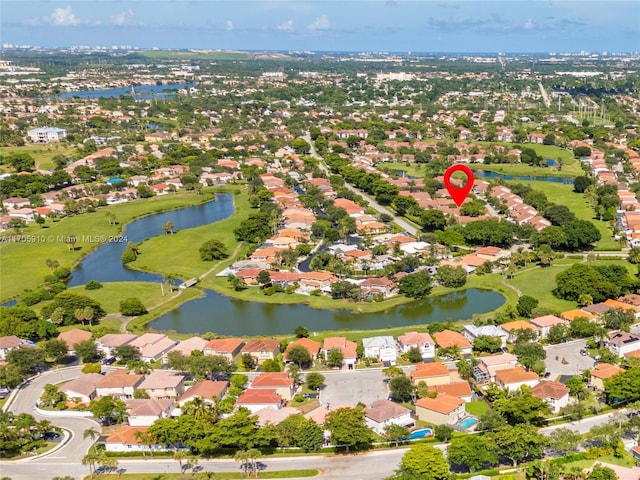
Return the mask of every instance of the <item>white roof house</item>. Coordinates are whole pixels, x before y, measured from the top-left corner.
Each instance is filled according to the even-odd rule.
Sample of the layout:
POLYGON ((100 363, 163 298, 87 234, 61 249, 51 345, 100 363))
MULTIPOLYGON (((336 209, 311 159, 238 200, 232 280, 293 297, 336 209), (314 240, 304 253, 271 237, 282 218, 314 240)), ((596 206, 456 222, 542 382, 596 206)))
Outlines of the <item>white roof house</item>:
POLYGON ((364 350, 364 357, 374 357, 383 362, 389 362, 393 365, 395 365, 397 356, 397 351, 396 344, 392 336, 377 336, 362 339, 364 350))

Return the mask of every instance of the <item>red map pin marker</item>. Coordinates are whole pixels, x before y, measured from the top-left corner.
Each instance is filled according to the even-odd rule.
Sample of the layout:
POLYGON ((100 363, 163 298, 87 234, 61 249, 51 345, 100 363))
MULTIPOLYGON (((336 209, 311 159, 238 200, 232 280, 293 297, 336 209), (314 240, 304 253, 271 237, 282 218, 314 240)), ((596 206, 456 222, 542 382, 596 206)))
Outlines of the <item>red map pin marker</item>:
POLYGON ((451 197, 459 208, 473 187, 474 179, 473 171, 467 166, 462 164, 457 164, 450 167, 445 171, 444 178, 444 184, 451 197), (450 178, 452 174, 457 171, 462 171, 467 177, 467 184, 460 188, 458 188, 452 185, 450 178))

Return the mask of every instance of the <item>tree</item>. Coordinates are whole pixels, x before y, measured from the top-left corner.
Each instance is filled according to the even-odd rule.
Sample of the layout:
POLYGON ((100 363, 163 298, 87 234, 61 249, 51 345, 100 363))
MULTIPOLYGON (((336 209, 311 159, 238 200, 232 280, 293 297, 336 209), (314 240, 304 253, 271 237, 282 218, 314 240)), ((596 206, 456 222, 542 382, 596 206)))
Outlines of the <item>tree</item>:
POLYGON ((162 228, 166 235, 167 234, 173 234, 174 224, 172 221, 169 221, 164 224, 163 224, 162 228))
POLYGON ((407 357, 410 362, 415 363, 419 363, 423 361, 423 358, 419 348, 415 347, 411 347, 407 353, 407 357))
MULTIPOLYGON (((85 439, 90 438, 94 443, 97 438, 99 438, 100 434, 95 428, 91 427, 89 428, 84 430, 83 433, 83 439, 85 439)), ((92 446, 92 448, 95 453, 96 449, 95 442, 92 446)))
POLYGON ((453 267, 446 265, 444 265, 439 267, 436 273, 436 278, 440 284, 446 287, 453 288, 458 288, 464 286, 467 280, 467 274, 463 267, 453 267))
POLYGON ((383 436, 386 440, 390 442, 394 442, 397 447, 399 442, 403 441, 409 438, 410 434, 409 429, 404 426, 391 423, 392 424, 387 424, 384 428, 384 432, 383 436))
POLYGON ((543 423, 543 415, 551 413, 549 407, 544 400, 532 395, 530 388, 524 387, 513 395, 506 397, 497 399, 493 405, 496 411, 504 417, 509 425, 514 426, 520 424, 526 423, 539 426, 543 423))
POLYGON ((120 314, 127 316, 136 316, 143 315, 148 313, 147 309, 139 298, 132 297, 125 299, 120 302, 120 314))
POLYGON ((506 421, 504 417, 494 409, 492 407, 479 417, 478 430, 481 431, 494 431, 506 425, 506 421))
POLYGON ((127 364, 135 360, 138 360, 140 355, 138 349, 131 345, 121 345, 113 349, 113 355, 119 359, 119 363, 123 364, 127 364))
POLYGON ((83 464, 81 465, 88 465, 90 470, 90 475, 93 476, 95 471, 95 466, 99 458, 99 454, 97 452, 93 451, 89 451, 82 459, 81 463, 83 464))
POLYGON ((587 393, 586 386, 582 377, 580 376, 575 376, 566 380, 565 386, 569 388, 569 395, 579 400, 585 398, 587 393))
POLYGON ((410 379, 405 375, 397 375, 392 378, 389 383, 389 389, 391 397, 401 401, 407 401, 411 399, 414 392, 414 388, 412 384, 410 379))
POLYGON ((57 339, 50 339, 45 342, 40 344, 40 347, 44 353, 46 358, 47 358, 58 364, 63 363, 67 355, 67 345, 64 341, 57 339))
POLYGON ((272 359, 266 359, 260 366, 260 370, 263 372, 281 372, 282 368, 281 364, 278 360, 272 359))
POLYGON ((633 402, 640 399, 640 367, 633 367, 605 380, 604 381, 605 392, 608 399, 623 399, 629 402, 633 402))
POLYGON ((258 275, 257 278, 258 283, 262 285, 263 287, 268 285, 271 283, 271 279, 269 271, 265 270, 261 270, 258 275))
POLYGON ((567 240, 567 247, 572 250, 580 250, 585 249, 601 239, 601 233, 593 223, 587 220, 574 220, 563 225, 562 228, 567 240))
POLYGON ((412 447, 403 455, 399 469, 391 479, 406 480, 447 480, 449 477, 449 465, 441 450, 426 444, 419 444, 412 447))
POLYGON ((446 219, 443 212, 439 210, 435 209, 428 209, 420 212, 420 223, 424 232, 432 232, 436 230, 443 230, 446 225, 446 219))
POLYGON ((399 282, 398 287, 398 292, 405 295, 408 297, 416 299, 420 299, 428 296, 432 288, 431 281, 432 283, 432 277, 426 269, 418 272, 404 276, 399 282))
POLYGON ((300 345, 294 345, 288 349, 286 353, 287 361, 292 362, 296 364, 301 367, 305 366, 310 364, 312 360, 308 350, 304 346, 300 345))
POLYGON ((257 363, 254 357, 249 353, 243 353, 241 357, 241 363, 243 367, 247 370, 252 370, 256 368, 257 364, 257 363))
POLYGON ((520 424, 515 426, 507 426, 490 435, 490 439, 496 446, 500 455, 507 457, 512 461, 514 467, 527 458, 538 458, 543 456, 545 447, 549 444, 549 439, 544 434, 537 433, 537 429, 534 425, 520 424))
POLYGON ((580 146, 573 148, 573 153, 576 158, 580 158, 589 157, 591 154, 591 150, 589 147, 583 146, 580 146))
POLYGON ((22 381, 23 377, 20 371, 16 366, 10 365, 0 365, 0 385, 10 388, 14 388, 18 386, 22 381))
POLYGON ((27 348, 20 348, 9 351, 6 355, 6 360, 8 364, 15 367, 19 371, 22 376, 27 376, 36 373, 40 367, 44 365, 45 360, 43 352, 39 349, 27 348))
POLYGON ((91 413, 102 421, 104 422, 111 418, 116 419, 122 419, 126 413, 126 405, 124 401, 117 399, 115 399, 111 396, 106 396, 95 399, 91 401, 88 408, 91 413))
POLYGON ((481 335, 473 339, 473 350, 480 352, 485 352, 494 353, 500 351, 502 346, 502 342, 500 338, 486 335, 481 335))
POLYGON ((318 450, 322 446, 324 439, 324 434, 321 427, 312 419, 310 418, 302 425, 296 436, 296 443, 298 446, 306 451, 318 450))
POLYGON ((298 338, 308 338, 309 336, 309 330, 302 326, 298 326, 294 331, 294 335, 298 338))
POLYGON ((545 209, 544 213, 544 217, 551 221, 552 225, 558 226, 562 226, 567 223, 575 220, 576 218, 575 214, 569 210, 569 208, 565 205, 551 205, 545 209))
POLYGON ((445 424, 441 425, 436 425, 434 433, 436 439, 441 442, 448 442, 452 439, 454 428, 448 425, 445 424))
POLYGON ((621 308, 612 308, 603 313, 603 319, 605 328, 612 330, 620 330, 628 332, 631 326, 636 320, 636 318, 633 310, 624 310, 621 308))
POLYGON ((199 250, 201 260, 206 261, 220 260, 228 257, 229 255, 225 246, 222 242, 216 239, 212 239, 207 241, 202 244, 199 250))
POLYGON ((305 140, 303 138, 297 137, 299 138, 295 138, 292 142, 292 147, 298 155, 299 154, 308 154, 310 151, 311 147, 309 143, 305 140))
POLYGON ((576 452, 581 441, 581 434, 567 428, 560 428, 553 431, 549 434, 550 443, 550 447, 561 456, 567 456, 576 452))
POLYGON ((84 310, 83 317, 80 321, 88 320, 90 323, 95 320, 103 317, 105 312, 99 303, 89 297, 71 292, 64 291, 55 295, 52 302, 44 306, 41 311, 44 318, 50 318, 51 314, 59 307, 64 313, 62 323, 64 325, 72 325, 78 319, 75 314, 77 310, 90 309, 92 314, 90 318, 86 318, 90 310, 84 310))
POLYGON ((451 465, 457 465, 467 467, 472 473, 486 466, 492 466, 498 464, 498 455, 493 445, 488 443, 485 439, 477 435, 454 436, 447 448, 447 457, 451 465))
POLYGON ((344 447, 347 452, 351 450, 363 450, 367 449, 371 446, 372 438, 372 431, 366 426, 365 419, 364 408, 340 408, 329 412, 326 417, 324 427, 330 432, 332 444, 338 447, 344 447))
POLYGON ((516 307, 519 315, 527 318, 531 318, 531 314, 534 309, 538 306, 539 302, 537 299, 528 295, 522 295, 519 299, 516 307))
POLYGON ((50 409, 62 409, 66 408, 66 402, 67 398, 65 393, 59 391, 57 387, 51 384, 47 384, 44 388, 38 404, 41 408, 50 409))
POLYGON ((317 390, 321 388, 324 384, 325 378, 322 374, 315 372, 311 372, 306 375, 305 379, 307 386, 310 390, 317 390))
POLYGON ((327 353, 326 362, 329 367, 341 367, 343 364, 344 356, 341 350, 337 348, 331 348, 327 353))
POLYGON ((99 359, 99 355, 96 344, 93 340, 85 340, 87 341, 82 341, 74 345, 74 350, 76 354, 80 359, 83 363, 90 363, 94 362, 99 359))
POLYGON ((633 247, 629 250, 628 255, 628 261, 633 264, 640 264, 640 247, 633 247))
POLYGON ((536 362, 543 361, 546 357, 546 352, 542 346, 536 342, 521 342, 516 344, 514 350, 514 354, 518 356, 519 362, 528 369, 532 369, 536 362))
POLYGON ((617 480, 618 477, 613 469, 603 466, 597 464, 593 466, 593 467, 591 472, 587 478, 587 480, 617 480))
POLYGON ((184 450, 175 450, 173 453, 173 459, 177 461, 178 462, 181 475, 185 474, 184 473, 184 468, 183 463, 186 459, 188 455, 184 450))

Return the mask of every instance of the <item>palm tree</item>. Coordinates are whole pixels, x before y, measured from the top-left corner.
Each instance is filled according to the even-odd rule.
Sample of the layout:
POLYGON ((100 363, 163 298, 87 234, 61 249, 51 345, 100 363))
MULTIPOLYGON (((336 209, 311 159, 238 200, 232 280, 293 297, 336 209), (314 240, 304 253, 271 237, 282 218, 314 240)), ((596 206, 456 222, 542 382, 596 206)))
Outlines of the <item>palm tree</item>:
POLYGON ((51 313, 50 318, 51 320, 54 324, 59 325, 63 322, 65 313, 64 309, 60 307, 58 307, 51 313))
MULTIPOLYGON (((144 431, 136 431, 134 432, 134 436, 141 444, 141 445, 145 446, 149 449, 150 455, 151 456, 153 456, 153 451, 151 448, 152 440, 148 432, 144 431)), ((145 456, 144 449, 141 451, 143 452, 143 456, 145 456)))
POLYGON ((84 326, 85 317, 84 314, 84 309, 76 309, 74 312, 74 316, 80 323, 81 321, 84 326))
POLYGON ((632 247, 629 251, 628 255, 628 259, 630 263, 635 264, 640 264, 640 247, 632 247))
POLYGON ((186 465, 186 469, 190 469, 192 471, 192 475, 195 473, 194 470, 197 466, 199 462, 199 458, 197 457, 192 457, 187 460, 186 465))
POLYGON ((90 475, 94 475, 95 471, 95 466, 97 462, 99 459, 99 455, 95 452, 93 452, 89 451, 82 459, 82 465, 88 465, 90 469, 90 475))
POLYGON ((83 431, 83 439, 90 438, 91 438, 92 442, 94 442, 92 446, 92 447, 95 453, 96 450, 95 441, 99 436, 99 432, 92 427, 83 431))
POLYGON ((117 459, 111 457, 107 457, 103 451, 100 455, 100 457, 97 462, 100 466, 105 468, 109 470, 110 472, 116 470, 118 466, 118 462, 117 459))
POLYGON ((246 473, 247 477, 249 476, 248 465, 248 463, 249 459, 247 451, 240 450, 235 453, 234 460, 239 463, 241 464, 241 470, 242 470, 246 473))
POLYGON ((184 475, 183 462, 187 457, 187 453, 185 451, 181 450, 175 450, 173 454, 173 459, 177 461, 179 463, 180 471, 181 475, 184 475))
POLYGON ((163 225, 162 228, 163 229, 165 233, 169 233, 173 234, 174 223, 170 221, 169 221, 163 225))
POLYGON ((260 450, 253 448, 251 449, 250 449, 246 452, 247 458, 251 463, 251 469, 253 470, 255 478, 259 478, 258 477, 257 458, 261 456, 261 454, 260 450))

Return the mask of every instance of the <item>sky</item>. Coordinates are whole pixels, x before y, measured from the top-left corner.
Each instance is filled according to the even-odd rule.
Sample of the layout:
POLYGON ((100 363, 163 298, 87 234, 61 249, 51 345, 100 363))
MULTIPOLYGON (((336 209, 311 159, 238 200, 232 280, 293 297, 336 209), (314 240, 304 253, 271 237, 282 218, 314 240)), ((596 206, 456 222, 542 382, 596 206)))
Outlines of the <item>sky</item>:
POLYGON ((606 52, 640 52, 640 0, 501 0, 493 1, 471 0, 318 0, 164 0, 160 1, 102 0, 67 1, 47 0, 0 0, 0 43, 49 47, 128 45, 146 48, 391 52, 606 52))

